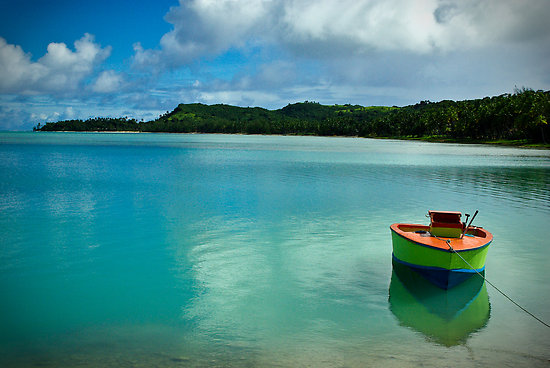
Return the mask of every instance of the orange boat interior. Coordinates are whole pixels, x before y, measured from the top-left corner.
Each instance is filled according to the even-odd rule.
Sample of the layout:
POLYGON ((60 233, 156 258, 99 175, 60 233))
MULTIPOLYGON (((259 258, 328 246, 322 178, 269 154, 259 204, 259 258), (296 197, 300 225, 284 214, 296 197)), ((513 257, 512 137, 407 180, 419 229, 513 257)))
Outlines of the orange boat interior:
POLYGON ((461 213, 450 211, 429 211, 428 213, 431 220, 430 225, 410 224, 395 224, 391 225, 391 229, 398 234, 403 237, 417 243, 436 248, 448 250, 447 240, 449 241, 454 250, 468 250, 478 248, 488 244, 492 241, 492 234, 480 227, 470 226, 464 231, 466 224, 461 221, 461 213))

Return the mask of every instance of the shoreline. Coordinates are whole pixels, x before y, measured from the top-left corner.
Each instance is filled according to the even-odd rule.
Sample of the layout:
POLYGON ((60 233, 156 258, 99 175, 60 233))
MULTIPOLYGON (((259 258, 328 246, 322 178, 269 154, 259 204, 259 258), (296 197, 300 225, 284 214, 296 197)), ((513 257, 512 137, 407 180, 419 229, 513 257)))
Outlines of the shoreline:
POLYGON ((192 135, 196 134, 217 135, 240 135, 263 136, 301 136, 306 137, 351 138, 398 140, 409 141, 419 141, 433 143, 469 144, 478 145, 490 145, 506 147, 512 147, 528 149, 537 149, 550 150, 550 143, 530 143, 526 140, 498 140, 494 141, 474 140, 470 140, 441 137, 434 137, 430 136, 426 137, 372 137, 350 136, 327 136, 308 134, 256 134, 234 133, 213 133, 191 132, 158 132, 136 131, 69 131, 65 130, 53 131, 44 131, 38 130, 32 132, 41 133, 89 133, 112 134, 181 134, 192 135))
POLYGON ((481 145, 490 145, 508 147, 513 147, 531 149, 550 149, 550 143, 531 143, 526 140, 497 140, 493 141, 477 140, 471 140, 471 141, 459 139, 439 137, 401 137, 397 138, 392 139, 405 140, 416 140, 425 142, 442 143, 466 144, 481 145))

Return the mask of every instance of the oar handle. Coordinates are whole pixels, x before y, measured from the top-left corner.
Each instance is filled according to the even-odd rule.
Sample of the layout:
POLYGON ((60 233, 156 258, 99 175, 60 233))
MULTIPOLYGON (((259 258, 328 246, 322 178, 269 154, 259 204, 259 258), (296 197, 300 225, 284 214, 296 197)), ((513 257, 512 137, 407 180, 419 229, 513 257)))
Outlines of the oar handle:
POLYGON ((470 220, 470 221, 466 227, 464 228, 460 238, 462 238, 466 232, 468 228, 469 228, 477 214, 478 214, 479 211, 477 209, 474 214, 470 220))

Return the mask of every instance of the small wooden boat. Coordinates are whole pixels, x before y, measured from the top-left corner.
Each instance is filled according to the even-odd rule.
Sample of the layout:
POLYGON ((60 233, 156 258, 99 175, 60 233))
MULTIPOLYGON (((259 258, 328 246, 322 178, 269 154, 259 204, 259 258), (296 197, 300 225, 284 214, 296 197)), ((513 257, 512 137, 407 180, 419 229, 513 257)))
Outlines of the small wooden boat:
POLYGON ((429 225, 397 223, 391 225, 393 249, 393 260, 412 268, 436 285, 444 289, 448 289, 464 281, 477 272, 482 272, 485 268, 485 261, 489 245, 492 241, 493 237, 491 233, 480 227, 470 226, 477 213, 476 212, 468 225, 461 221, 462 213, 452 211, 427 211, 431 221, 429 225))

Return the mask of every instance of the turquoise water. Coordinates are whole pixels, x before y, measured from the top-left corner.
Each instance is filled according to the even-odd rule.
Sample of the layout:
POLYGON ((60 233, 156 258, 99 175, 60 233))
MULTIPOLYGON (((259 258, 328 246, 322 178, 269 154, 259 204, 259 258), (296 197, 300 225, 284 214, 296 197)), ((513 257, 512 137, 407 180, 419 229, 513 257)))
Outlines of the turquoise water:
POLYGON ((480 209, 474 224, 487 228, 495 237, 486 262, 486 278, 545 321, 550 322, 550 282, 548 230, 550 222, 550 151, 485 146, 342 138, 207 135, 59 133, 0 133, 0 366, 167 367, 197 366, 276 367, 317 366, 321 367, 486 366, 549 366, 550 331, 482 282, 474 282, 452 296, 412 285, 392 269, 390 224, 396 222, 426 223, 427 209, 457 210, 470 213, 480 209))

